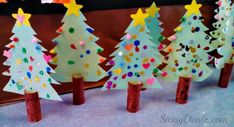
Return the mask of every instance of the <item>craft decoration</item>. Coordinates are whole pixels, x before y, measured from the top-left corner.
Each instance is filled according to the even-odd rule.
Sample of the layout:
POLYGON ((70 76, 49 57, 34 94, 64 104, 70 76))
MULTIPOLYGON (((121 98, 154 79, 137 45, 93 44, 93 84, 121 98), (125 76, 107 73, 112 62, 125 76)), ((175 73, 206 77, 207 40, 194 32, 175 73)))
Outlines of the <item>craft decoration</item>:
POLYGON ((150 15, 144 14, 140 8, 136 14, 130 15, 133 20, 129 26, 126 31, 126 35, 121 39, 122 41, 116 46, 117 50, 110 55, 115 57, 109 61, 107 65, 114 65, 107 74, 112 77, 104 84, 103 90, 118 89, 128 89, 128 82, 139 82, 143 83, 143 88, 160 88, 160 86, 156 79, 154 78, 153 73, 154 72, 158 74, 163 74, 160 70, 156 68, 161 63, 157 50, 156 44, 151 41, 152 39, 148 33, 150 33, 145 23, 145 19, 150 15))
POLYGON ((32 28, 29 22, 29 18, 31 17, 31 14, 24 13, 20 7, 18 10, 18 14, 11 14, 16 19, 16 23, 12 31, 15 34, 11 38, 12 42, 6 46, 10 50, 5 50, 3 55, 7 57, 7 61, 3 65, 10 66, 9 70, 5 71, 2 75, 11 76, 11 78, 7 84, 4 88, 4 91, 12 92, 24 95, 25 91, 34 92, 38 92, 40 98, 48 99, 53 100, 62 100, 57 93, 51 85, 51 83, 56 84, 60 84, 50 77, 49 73, 54 73, 53 69, 50 67, 44 58, 44 53, 42 52, 47 50, 37 43, 41 41, 35 37, 36 33, 32 28))
POLYGON ((202 16, 199 9, 202 5, 196 3, 196 0, 193 0, 191 5, 186 5, 185 7, 187 11, 185 15, 181 18, 181 23, 175 30, 176 33, 168 39, 172 42, 167 48, 165 48, 168 53, 169 51, 167 66, 163 70, 169 73, 165 78, 165 80, 175 82, 179 81, 178 84, 176 98, 176 102, 184 105, 187 101, 190 83, 190 81, 203 81, 211 75, 213 71, 206 65, 212 57, 207 53, 215 48, 209 44, 211 37, 204 32, 208 30, 208 28, 202 24, 202 16))
POLYGON ((166 49, 166 51, 170 53, 169 54, 168 64, 164 70, 168 72, 168 75, 164 78, 167 80, 173 81, 177 82, 180 76, 188 78, 191 77, 193 81, 202 81, 210 76, 212 73, 211 69, 205 64, 208 63, 211 58, 211 56, 209 56, 207 52, 214 48, 209 44, 211 37, 206 34, 205 31, 208 31, 207 27, 202 24, 202 16, 199 10, 199 9, 202 5, 201 4, 197 4, 195 0, 193 0, 191 5, 186 5, 185 8, 187 9, 187 13, 182 17, 181 21, 181 25, 180 25, 175 29, 176 33, 168 39, 172 42, 166 49))
POLYGON ((220 0, 217 2, 216 3, 219 7, 214 11, 218 14, 215 15, 215 20, 216 18, 217 22, 213 23, 214 28, 215 28, 217 29, 213 31, 209 34, 216 40, 212 40, 211 42, 211 46, 212 45, 218 48, 219 47, 225 44, 226 39, 225 35, 226 36, 223 31, 226 27, 226 23, 228 18, 228 16, 231 10, 231 0, 220 0))
POLYGON ((94 30, 85 23, 86 19, 80 10, 83 6, 78 4, 76 4, 75 0, 73 0, 68 4, 63 4, 68 9, 65 16, 62 21, 64 24, 56 31, 61 34, 52 41, 56 44, 56 47, 49 52, 57 55, 52 59, 52 64, 58 65, 55 70, 57 72, 51 76, 61 82, 72 82, 72 75, 77 74, 82 75, 85 81, 94 82, 99 80, 106 76, 106 72, 98 65, 103 62, 104 62, 105 58, 97 54, 104 50, 95 43, 99 39, 93 35, 94 30))
POLYGON ((218 60, 217 58, 215 63, 217 68, 222 69, 220 76, 219 85, 220 87, 227 88, 231 75, 234 62, 234 5, 232 5, 232 7, 230 15, 228 15, 228 18, 226 24, 227 24, 226 29, 223 29, 225 36, 225 41, 224 46, 218 49, 218 51, 223 57, 219 59, 218 60))
POLYGON ((150 7, 146 9, 146 13, 150 14, 149 15, 147 19, 146 17, 146 25, 147 25, 150 32, 151 33, 149 33, 152 38, 151 41, 156 44, 158 48, 155 50, 159 51, 163 49, 164 47, 164 45, 160 43, 166 38, 160 33, 162 33, 164 29, 163 30, 160 26, 163 24, 159 21, 158 17, 159 19, 160 15, 159 14, 160 8, 157 8, 156 4, 153 2, 154 3, 150 7))

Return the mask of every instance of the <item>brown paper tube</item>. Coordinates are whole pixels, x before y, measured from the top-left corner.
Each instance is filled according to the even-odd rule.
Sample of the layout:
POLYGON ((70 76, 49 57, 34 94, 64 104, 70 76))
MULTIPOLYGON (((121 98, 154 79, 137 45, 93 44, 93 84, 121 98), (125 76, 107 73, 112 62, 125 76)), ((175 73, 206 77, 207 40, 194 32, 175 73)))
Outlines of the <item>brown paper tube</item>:
POLYGON ((232 71, 233 67, 233 64, 231 64, 225 63, 224 67, 221 71, 219 81, 218 86, 222 88, 227 88, 228 86, 232 71))
POLYGON ((143 85, 142 83, 130 83, 129 81, 128 85, 128 89, 127 104, 127 111, 133 113, 137 113, 135 112, 139 111, 139 107, 140 95, 141 89, 143 85))
POLYGON ((38 94, 38 92, 30 92, 25 90, 25 100, 26 104, 27 118, 29 122, 37 122, 41 120, 42 118, 41 111, 40 100, 38 94))
POLYGON ((85 103, 84 87, 84 80, 82 75, 78 74, 74 74, 73 76, 72 74, 73 80, 73 104, 76 105, 81 105, 85 103))
POLYGON ((184 104, 188 102, 187 101, 189 95, 189 91, 191 80, 191 78, 179 77, 179 81, 178 83, 176 95, 176 99, 175 101, 180 104, 184 104))

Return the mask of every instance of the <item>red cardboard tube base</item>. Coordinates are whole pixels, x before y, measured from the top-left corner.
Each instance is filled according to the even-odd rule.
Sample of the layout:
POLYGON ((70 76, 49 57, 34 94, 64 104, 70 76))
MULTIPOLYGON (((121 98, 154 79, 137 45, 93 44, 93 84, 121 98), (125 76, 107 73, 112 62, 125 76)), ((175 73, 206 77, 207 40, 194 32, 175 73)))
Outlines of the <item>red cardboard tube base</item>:
POLYGON ((85 103, 84 87, 84 80, 82 76, 80 75, 73 75, 73 104, 76 105, 80 105, 85 103))
POLYGON ((128 83, 128 88, 127 103, 127 111, 133 113, 137 113, 135 112, 139 111, 139 107, 140 95, 141 89, 143 85, 142 83, 135 84, 131 83, 128 83))
POLYGON ((41 111, 40 100, 38 94, 38 92, 31 92, 25 91, 25 100, 26 104, 27 118, 29 122, 37 122, 41 120, 42 118, 41 111))
POLYGON ((221 71, 219 81, 218 86, 222 88, 227 88, 228 86, 232 71, 233 67, 233 64, 227 64, 227 62, 224 66, 224 67, 221 71))
POLYGON ((188 97, 189 95, 189 91, 191 80, 191 78, 179 77, 179 81, 178 83, 176 95, 176 99, 175 101, 180 104, 186 104, 187 102, 188 97))

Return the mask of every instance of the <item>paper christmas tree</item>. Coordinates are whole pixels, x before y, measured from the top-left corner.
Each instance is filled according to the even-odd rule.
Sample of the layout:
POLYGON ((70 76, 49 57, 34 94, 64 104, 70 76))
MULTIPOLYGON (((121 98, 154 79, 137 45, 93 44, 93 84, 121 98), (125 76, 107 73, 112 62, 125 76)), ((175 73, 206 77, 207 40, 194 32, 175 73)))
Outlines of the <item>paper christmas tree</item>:
POLYGON ((211 40, 211 45, 212 45, 218 48, 219 47, 223 45, 224 45, 225 41, 226 41, 224 32, 222 31, 226 28, 226 24, 228 17, 229 14, 231 9, 231 1, 229 0, 220 0, 216 3, 219 7, 214 11, 218 14, 215 15, 215 19, 219 20, 218 21, 214 23, 213 22, 213 26, 217 29, 213 31, 209 34, 214 38, 216 39, 212 41, 211 40))
POLYGON ((160 8, 157 8, 155 3, 153 3, 150 8, 146 9, 147 14, 149 14, 148 18, 146 18, 146 25, 147 25, 150 32, 151 33, 149 33, 152 38, 151 41, 157 45, 158 47, 159 48, 155 50, 159 51, 157 50, 162 50, 164 48, 162 44, 160 43, 166 38, 161 34, 163 31, 163 29, 159 26, 163 24, 158 20, 158 19, 160 15, 159 14, 160 8))
POLYGON ((106 76, 106 72, 98 65, 106 59, 97 54, 104 50, 95 43, 99 39, 93 35, 93 29, 87 25, 84 21, 86 21, 85 17, 81 12, 82 5, 76 4, 75 0, 73 0, 68 4, 63 4, 68 9, 65 16, 62 21, 64 23, 62 27, 59 28, 57 32, 61 34, 52 41, 56 44, 56 47, 49 52, 57 55, 52 59, 52 63, 58 66, 55 68, 56 74, 52 74, 52 77, 61 82, 72 82, 72 75, 82 75, 85 81, 89 81, 94 82, 99 80, 106 76))
POLYGON ((11 15, 17 20, 12 32, 15 34, 11 38, 12 42, 5 47, 10 48, 7 52, 7 50, 4 51, 4 56, 8 57, 4 65, 10 66, 9 70, 3 73, 4 75, 11 76, 11 78, 8 83, 4 88, 4 91, 12 92, 20 94, 24 94, 25 90, 32 92, 38 92, 40 97, 45 99, 58 100, 62 100, 50 84, 60 84, 54 80, 48 73, 54 73, 53 69, 48 65, 49 57, 42 52, 47 50, 38 44, 39 40, 33 35, 37 35, 36 34, 30 25, 29 20, 31 14, 24 13, 20 7, 18 10, 18 14, 11 15))
POLYGON ((148 17, 148 14, 144 14, 140 8, 136 14, 130 15, 133 20, 130 25, 126 31, 126 35, 121 39, 122 41, 116 46, 117 50, 110 56, 114 56, 114 58, 108 62, 108 65, 113 65, 113 66, 108 73, 109 76, 111 76, 104 86, 102 90, 119 89, 128 89, 128 82, 140 82, 144 84, 143 88, 160 88, 160 85, 154 77, 153 72, 159 74, 163 74, 156 67, 161 63, 160 58, 156 57, 160 55, 158 55, 157 48, 156 44, 151 41, 152 37, 148 34, 149 32, 144 20, 148 17))
POLYGON ((181 24, 175 29, 176 33, 176 34, 170 37, 169 40, 173 42, 165 49, 169 52, 169 55, 168 64, 164 70, 168 72, 168 75, 164 78, 166 78, 166 80, 174 81, 178 81, 179 77, 192 78, 193 81, 202 81, 207 78, 212 74, 212 70, 205 64, 210 61, 210 57, 207 52, 215 48, 209 44, 211 36, 210 38, 208 35, 204 32, 208 30, 207 27, 202 24, 202 16, 199 10, 199 9, 202 5, 201 4, 197 4, 195 0, 193 0, 191 5, 186 5, 185 7, 187 11, 185 15, 183 16, 181 20, 181 24))
POLYGON ((223 57, 219 59, 218 58, 216 62, 214 63, 216 63, 216 67, 221 68, 223 68, 225 63, 233 64, 234 62, 234 7, 232 4, 232 10, 230 15, 228 16, 226 24, 227 24, 227 25, 225 29, 223 29, 225 36, 225 42, 223 47, 222 45, 222 47, 218 49, 218 51, 223 57))

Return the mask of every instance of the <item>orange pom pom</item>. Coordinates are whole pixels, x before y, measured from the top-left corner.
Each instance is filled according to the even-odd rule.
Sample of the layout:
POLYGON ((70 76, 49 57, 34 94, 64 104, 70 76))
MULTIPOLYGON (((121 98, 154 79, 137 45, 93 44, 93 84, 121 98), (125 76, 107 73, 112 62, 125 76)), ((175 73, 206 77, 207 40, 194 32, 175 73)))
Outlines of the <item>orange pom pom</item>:
POLYGON ((168 52, 172 52, 173 50, 173 48, 172 47, 168 47, 167 51, 168 49, 168 52))

